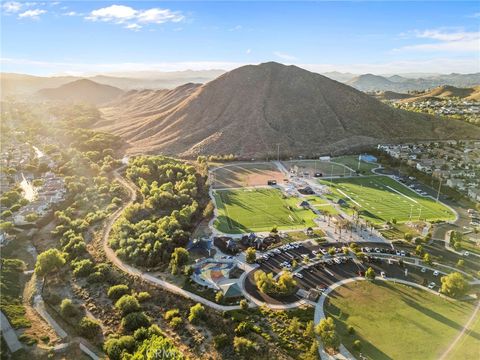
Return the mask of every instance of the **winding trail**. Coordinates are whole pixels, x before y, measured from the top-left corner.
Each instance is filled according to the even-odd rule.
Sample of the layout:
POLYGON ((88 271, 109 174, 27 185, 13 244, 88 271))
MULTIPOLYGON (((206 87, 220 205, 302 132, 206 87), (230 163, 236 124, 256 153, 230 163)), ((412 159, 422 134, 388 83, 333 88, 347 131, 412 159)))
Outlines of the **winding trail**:
POLYGON ((227 311, 240 309, 240 305, 232 305, 230 306, 217 304, 198 295, 183 289, 178 286, 163 280, 157 278, 148 273, 142 271, 127 264, 117 257, 115 253, 108 244, 108 240, 114 223, 119 218, 126 207, 134 203, 137 198, 137 190, 135 185, 125 179, 116 170, 113 173, 116 180, 117 180, 129 191, 129 200, 111 216, 105 225, 102 236, 103 248, 108 259, 110 261, 117 267, 123 271, 133 276, 142 278, 142 279, 162 288, 168 291, 192 300, 203 304, 218 311, 227 311))
POLYGON ((446 359, 450 352, 453 350, 460 340, 465 334, 469 329, 469 328, 475 320, 476 316, 478 313, 480 309, 480 302, 479 302, 476 307, 474 311, 466 323, 463 327, 461 331, 445 351, 439 358, 439 360, 443 360, 446 359))

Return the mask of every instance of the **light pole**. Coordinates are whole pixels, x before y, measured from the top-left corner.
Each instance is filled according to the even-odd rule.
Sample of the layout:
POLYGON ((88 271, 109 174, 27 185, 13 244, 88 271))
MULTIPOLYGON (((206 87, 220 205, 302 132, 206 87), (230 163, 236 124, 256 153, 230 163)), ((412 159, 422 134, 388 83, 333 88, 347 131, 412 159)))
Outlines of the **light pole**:
POLYGON ((437 194, 436 202, 438 203, 441 189, 442 179, 440 176, 439 186, 437 194))

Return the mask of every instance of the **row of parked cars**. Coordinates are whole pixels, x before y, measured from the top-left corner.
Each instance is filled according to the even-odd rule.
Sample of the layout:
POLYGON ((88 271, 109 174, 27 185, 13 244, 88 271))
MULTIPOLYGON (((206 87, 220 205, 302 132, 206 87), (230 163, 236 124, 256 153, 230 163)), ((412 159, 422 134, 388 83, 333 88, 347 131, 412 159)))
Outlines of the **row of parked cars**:
POLYGON ((361 250, 365 253, 376 253, 380 254, 381 253, 386 254, 390 254, 398 256, 410 257, 411 253, 407 251, 384 248, 378 248, 362 247, 361 250))
POLYGON ((265 260, 265 261, 277 255, 290 250, 297 249, 301 246, 301 244, 297 242, 291 242, 293 243, 286 244, 280 247, 271 250, 262 255, 261 259, 265 260))

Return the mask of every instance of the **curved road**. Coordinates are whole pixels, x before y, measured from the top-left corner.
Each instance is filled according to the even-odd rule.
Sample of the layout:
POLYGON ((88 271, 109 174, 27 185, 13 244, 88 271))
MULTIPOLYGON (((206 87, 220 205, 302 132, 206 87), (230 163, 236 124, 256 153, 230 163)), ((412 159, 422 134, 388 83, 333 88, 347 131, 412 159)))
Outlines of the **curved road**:
POLYGON ((108 259, 110 261, 121 270, 131 275, 142 278, 142 279, 162 288, 168 291, 192 300, 203 304, 219 311, 226 311, 240 309, 240 305, 234 305, 230 306, 217 304, 191 292, 185 290, 175 285, 155 277, 149 274, 127 264, 117 257, 114 251, 109 247, 108 242, 109 236, 114 223, 121 215, 124 209, 135 202, 137 198, 137 190, 134 184, 124 179, 116 170, 113 173, 116 180, 117 180, 129 191, 129 200, 111 216, 105 225, 102 236, 103 248, 108 259))

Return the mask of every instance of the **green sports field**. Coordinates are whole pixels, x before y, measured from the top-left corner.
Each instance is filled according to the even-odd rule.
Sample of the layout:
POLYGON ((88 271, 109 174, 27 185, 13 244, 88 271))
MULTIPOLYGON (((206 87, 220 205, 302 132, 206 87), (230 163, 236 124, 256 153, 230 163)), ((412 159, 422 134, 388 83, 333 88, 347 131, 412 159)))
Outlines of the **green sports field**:
POLYGON ((301 208, 297 206, 302 200, 294 197, 283 198, 282 192, 278 189, 262 188, 253 188, 251 189, 219 190, 214 193, 218 216, 214 225, 219 231, 232 234, 239 233, 270 231, 275 225, 279 230, 294 229, 302 229, 311 226, 315 226, 313 220, 316 216, 312 211, 301 208))
MULTIPOLYGON (((327 315, 333 317, 343 344, 358 358, 359 352, 353 348, 353 342, 358 339, 362 345, 360 352, 369 360, 430 360, 439 359, 441 355, 460 332, 473 312, 475 307, 473 303, 448 300, 426 291, 404 285, 380 282, 361 281, 340 287, 330 294, 325 310, 327 315), (348 326, 353 326, 354 334, 348 333, 348 326)), ((470 360, 478 359, 478 333, 473 323, 470 330, 460 342, 448 359, 470 360)))
POLYGON ((432 199, 420 195, 387 176, 367 176, 360 177, 337 179, 330 181, 322 180, 321 183, 329 186, 333 193, 327 196, 331 200, 337 202, 340 198, 346 202, 350 209, 356 206, 359 210, 361 216, 375 223, 381 223, 395 219, 399 222, 422 219, 427 221, 442 220, 451 220, 455 218, 454 213, 448 208, 442 204, 436 202, 432 199))

